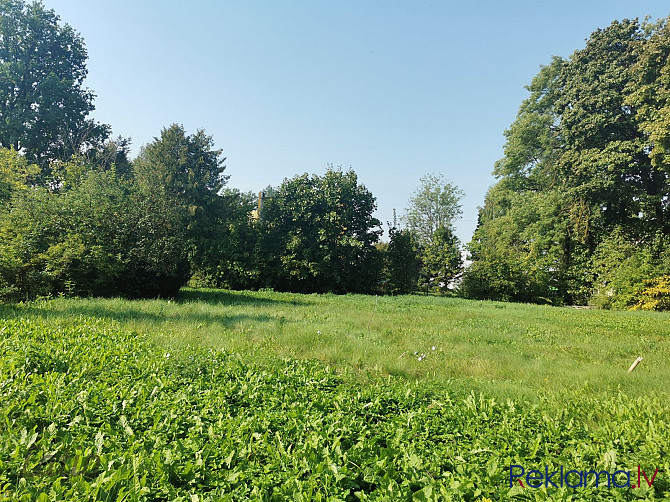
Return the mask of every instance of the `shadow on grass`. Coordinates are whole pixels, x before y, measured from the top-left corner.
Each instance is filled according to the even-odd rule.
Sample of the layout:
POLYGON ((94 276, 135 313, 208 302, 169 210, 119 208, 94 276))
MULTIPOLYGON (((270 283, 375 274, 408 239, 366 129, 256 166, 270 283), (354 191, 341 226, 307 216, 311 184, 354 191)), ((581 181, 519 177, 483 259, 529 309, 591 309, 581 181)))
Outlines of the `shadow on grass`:
POLYGON ((178 294, 176 299, 178 303, 195 302, 203 302, 214 305, 218 304, 227 305, 256 305, 263 306, 279 304, 294 305, 303 305, 307 303, 291 294, 291 299, 261 297, 249 292, 225 290, 195 289, 182 289, 178 294))
POLYGON ((60 319, 71 322, 81 317, 107 319, 122 322, 150 323, 158 326, 168 323, 195 325, 219 324, 228 330, 241 323, 248 322, 256 323, 291 322, 283 318, 280 320, 275 316, 263 314, 253 308, 270 307, 277 304, 285 304, 300 305, 305 303, 297 299, 291 300, 257 297, 250 293, 216 290, 184 290, 179 293, 177 301, 171 304, 162 300, 146 300, 100 299, 90 298, 58 300, 10 305, 0 305, 0 318, 29 317, 43 319, 60 319), (215 309, 199 309, 196 303, 203 303, 209 306, 239 306, 250 312, 225 312, 217 313, 215 309))
POLYGON ((268 307, 283 305, 305 305, 309 303, 292 295, 283 299, 280 294, 268 293, 277 297, 260 296, 252 292, 208 289, 195 289, 185 288, 180 291, 171 308, 169 301, 158 299, 131 300, 115 298, 70 298, 63 301, 57 299, 45 303, 41 301, 16 304, 0 304, 0 318, 26 316, 42 318, 59 318, 71 320, 80 316, 111 319, 118 321, 144 321, 156 323, 171 321, 201 323, 220 323, 227 327, 246 320, 258 322, 277 321, 276 317, 258 313, 246 314, 219 314, 188 309, 189 304, 203 303, 215 307, 219 306, 268 307))

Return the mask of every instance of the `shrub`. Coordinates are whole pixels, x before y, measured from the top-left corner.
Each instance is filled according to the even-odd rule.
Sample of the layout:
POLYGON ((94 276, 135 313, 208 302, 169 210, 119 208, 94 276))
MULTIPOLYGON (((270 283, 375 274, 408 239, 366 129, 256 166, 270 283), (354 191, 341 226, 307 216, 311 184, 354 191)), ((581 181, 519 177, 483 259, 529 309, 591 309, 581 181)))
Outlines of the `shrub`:
POLYGON ((174 296, 187 279, 189 274, 185 225, 178 208, 167 199, 155 194, 141 192, 112 172, 89 171, 78 182, 57 191, 41 189, 13 196, 6 211, 0 213, 0 300, 11 300, 63 293, 94 296, 165 297, 174 296))
POLYGON ((638 302, 629 309, 631 310, 665 311, 670 310, 670 275, 663 275, 644 282, 644 284, 638 288, 635 298, 638 302))
POLYGON ((639 295, 649 278, 663 274, 660 260, 649 246, 641 247, 634 242, 631 237, 627 237, 621 230, 617 229, 599 244, 592 257, 591 272, 594 276, 593 285, 593 292, 590 303, 601 308, 610 309, 625 309, 635 304, 639 295))

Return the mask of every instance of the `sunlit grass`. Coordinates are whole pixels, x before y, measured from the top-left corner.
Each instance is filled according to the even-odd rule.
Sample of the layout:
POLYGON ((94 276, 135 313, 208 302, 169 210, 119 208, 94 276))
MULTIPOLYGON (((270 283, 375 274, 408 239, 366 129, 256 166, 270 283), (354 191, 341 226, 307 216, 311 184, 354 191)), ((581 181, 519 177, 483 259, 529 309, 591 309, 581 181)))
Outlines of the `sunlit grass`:
POLYGON ((257 361, 270 360, 277 357, 316 359, 361 378, 390 375, 473 388, 495 394, 533 396, 541 392, 562 392, 586 387, 595 391, 649 394, 666 391, 670 375, 670 315, 657 313, 595 311, 420 296, 390 297, 315 295, 300 295, 269 292, 235 292, 215 290, 184 290, 176 301, 160 300, 131 301, 120 299, 56 299, 3 308, 3 315, 24 315, 51 318, 57 323, 85 316, 107 319, 135 331, 147 334, 164 346, 198 345, 227 349, 257 361), (637 356, 644 356, 642 364, 631 374, 627 374, 628 367, 637 356))

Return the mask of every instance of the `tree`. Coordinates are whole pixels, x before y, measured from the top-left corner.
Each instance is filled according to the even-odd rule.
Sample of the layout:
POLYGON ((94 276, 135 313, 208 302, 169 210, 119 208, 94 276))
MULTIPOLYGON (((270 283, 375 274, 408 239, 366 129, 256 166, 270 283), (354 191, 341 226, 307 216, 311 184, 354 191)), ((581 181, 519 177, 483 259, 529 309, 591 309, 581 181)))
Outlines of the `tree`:
POLYGON ((660 21, 654 26, 644 26, 650 33, 649 38, 642 46, 637 48, 637 60, 630 70, 632 77, 626 89, 625 105, 636 112, 635 115, 644 139, 641 141, 644 152, 648 154, 652 168, 647 170, 644 180, 645 196, 641 201, 646 204, 643 210, 649 223, 645 226, 652 232, 660 228, 665 235, 670 235, 670 208, 667 203, 667 199, 670 175, 670 17, 660 21))
POLYGON ((186 205, 193 206, 201 206, 216 197, 229 177, 223 174, 225 168, 222 150, 214 148, 213 138, 200 129, 194 135, 187 135, 183 126, 175 124, 161 130, 161 135, 150 143, 143 147, 133 166, 135 178, 139 184, 156 187, 176 197, 186 205))
POLYGON ((662 163, 662 151, 654 144, 654 137, 662 144, 664 124, 662 120, 665 54, 661 40, 649 47, 649 30, 643 29, 636 20, 623 20, 593 33, 584 48, 575 52, 568 60, 554 58, 551 64, 542 68, 529 87, 530 97, 523 102, 515 121, 506 133, 505 157, 496 163, 494 174, 500 179, 490 192, 480 213, 479 224, 470 246, 474 262, 467 275, 466 289, 479 297, 562 303, 582 303, 587 301, 603 267, 594 267, 594 253, 606 237, 620 231, 633 246, 650 247, 660 234, 670 233, 668 222, 669 173, 653 163, 649 153, 659 150, 657 162, 662 163))
POLYGON ((384 255, 385 259, 386 277, 388 283, 387 290, 392 294, 409 294, 415 292, 417 288, 421 265, 419 257, 419 244, 414 234, 408 230, 399 230, 393 227, 389 231, 390 237, 390 241, 384 255))
POLYGON ((351 170, 344 172, 329 168, 323 176, 305 174, 286 180, 265 200, 260 222, 259 263, 262 284, 276 289, 300 292, 333 292, 338 293, 371 291, 375 289, 379 273, 379 265, 375 245, 381 233, 380 222, 371 215, 376 208, 375 197, 363 186, 358 183, 357 175, 351 170))
POLYGON ((460 247, 460 242, 451 229, 443 227, 437 229, 433 235, 430 243, 421 251, 421 262, 420 283, 431 289, 442 291, 447 290, 450 284, 462 270, 462 263, 460 247))
POLYGON ((408 229, 415 233, 419 241, 423 245, 430 243, 436 230, 440 228, 452 228, 454 220, 463 214, 459 202, 464 194, 460 189, 445 180, 443 174, 427 174, 420 179, 420 186, 413 194, 409 201, 409 205, 404 216, 403 221, 408 229))
POLYGON ((648 40, 639 51, 639 57, 632 71, 634 77, 627 90, 631 92, 626 100, 626 104, 635 107, 640 124, 647 137, 651 147, 650 156, 652 164, 658 168, 668 171, 670 167, 670 131, 668 127, 670 123, 670 19, 664 19, 655 25, 645 27, 651 32, 648 40))
POLYGON ((16 191, 22 190, 26 190, 39 173, 39 169, 37 166, 28 164, 27 160, 12 149, 0 148, 0 204, 7 202, 16 191))
POLYGON ((565 144, 556 163, 556 175, 565 186, 566 195, 572 204, 584 205, 599 213, 601 226, 588 228, 591 236, 588 246, 591 253, 604 235, 610 234, 614 228, 621 227, 632 236, 645 240, 654 235, 659 225, 665 226, 664 194, 667 190, 667 181, 663 173, 653 168, 648 152, 649 143, 640 125, 636 109, 627 103, 634 77, 631 70, 637 63, 641 49, 646 44, 644 31, 637 20, 614 21, 609 27, 592 33, 584 49, 575 52, 560 73, 561 91, 555 102, 555 110, 561 121, 561 132, 565 144))
POLYGON ((50 161, 58 159, 65 160, 75 153, 99 146, 109 134, 109 127, 86 118, 93 109, 93 93, 82 86, 87 73, 86 65, 87 54, 82 38, 68 24, 60 25, 58 16, 38 2, 27 4, 20 0, 0 0, 0 118, 0 146, 14 149, 25 155, 30 162, 38 164, 47 175, 50 161))
POLYGON ((180 218, 185 223, 189 244, 189 256, 193 270, 215 267, 220 257, 219 246, 223 238, 226 222, 226 200, 219 195, 228 178, 224 173, 225 167, 221 149, 215 149, 213 138, 200 129, 193 135, 187 135, 183 126, 175 124, 161 130, 161 135, 143 148, 133 164, 134 181, 147 193, 153 193, 152 198, 161 197, 166 201, 160 204, 174 204, 182 214, 180 218))

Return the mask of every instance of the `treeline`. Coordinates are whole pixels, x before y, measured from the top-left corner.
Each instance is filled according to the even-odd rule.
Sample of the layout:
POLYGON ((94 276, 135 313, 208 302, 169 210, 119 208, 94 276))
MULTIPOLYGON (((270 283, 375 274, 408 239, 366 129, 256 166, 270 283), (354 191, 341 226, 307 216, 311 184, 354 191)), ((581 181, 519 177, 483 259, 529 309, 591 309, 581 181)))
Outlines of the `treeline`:
MULTIPOLYGON (((254 195, 226 188, 222 152, 213 148, 213 139, 201 131, 189 136, 180 125, 172 125, 143 149, 134 161, 121 160, 122 169, 93 163, 82 155, 51 163, 48 175, 13 149, 0 149, 0 299, 13 300, 60 294, 135 297, 172 296, 190 280, 192 285, 245 289, 271 288, 282 291, 352 293, 408 293, 416 290, 424 274, 445 282, 459 272, 458 242, 450 231, 440 227, 432 243, 423 247, 413 231, 392 229, 390 243, 380 243, 381 223, 372 216, 376 206, 374 196, 359 182, 355 172, 330 169, 322 176, 304 174, 284 181, 280 186, 266 188, 258 205, 254 195), (441 260, 446 256, 451 257, 452 270, 441 260)), ((447 284, 432 285, 425 281, 425 288, 438 289, 447 284)), ((118 159, 126 159, 127 150, 119 149, 118 159)))
POLYGON ((193 285, 247 289, 270 288, 284 291, 351 293, 408 293, 423 284, 424 289, 443 289, 460 270, 460 253, 450 223, 459 210, 460 193, 439 177, 430 178, 422 204, 441 206, 440 218, 422 221, 419 210, 408 214, 410 230, 391 229, 390 243, 380 243, 381 223, 372 216, 377 206, 374 196, 359 182, 354 172, 329 168, 323 176, 305 174, 286 180, 278 187, 267 187, 260 198, 226 187, 225 159, 204 130, 190 135, 179 125, 168 126, 131 161, 128 139, 110 139, 111 127, 90 119, 94 94, 84 87, 87 53, 80 35, 39 2, 27 4, 20 0, 0 0, 0 299, 13 300, 60 294, 139 297, 172 296, 190 280, 193 285))
MULTIPOLYGON (((129 139, 111 139, 111 127, 88 118, 93 108, 93 93, 84 87, 87 55, 82 38, 40 3, 0 0, 0 299, 23 299, 43 295, 66 294, 140 297, 173 295, 185 284, 242 289, 272 288, 280 291, 403 294, 421 290, 444 292, 458 286, 463 264, 452 222, 460 215, 461 192, 439 175, 424 176, 400 225, 389 223, 389 242, 381 242, 381 222, 373 217, 377 202, 353 172, 330 168, 322 175, 298 175, 263 191, 260 197, 227 187, 223 154, 203 130, 190 135, 179 125, 168 126, 133 159, 129 158, 129 139)), ((505 155, 495 166, 496 184, 488 191, 472 241, 468 245, 473 264, 464 274, 460 294, 473 298, 560 304, 593 304, 607 308, 670 308, 670 18, 652 24, 624 19, 592 34, 583 49, 541 68, 506 135, 505 155)))
POLYGON ((528 88, 530 95, 522 104, 516 119, 507 132, 504 156, 494 167, 498 182, 488 191, 470 247, 474 262, 465 278, 464 291, 469 297, 562 304, 594 304, 604 307, 628 308, 632 307, 661 308, 670 294, 666 275, 670 274, 670 91, 670 26, 668 18, 651 25, 633 20, 618 21, 592 34, 585 47, 566 59, 556 57, 538 73, 528 88))

